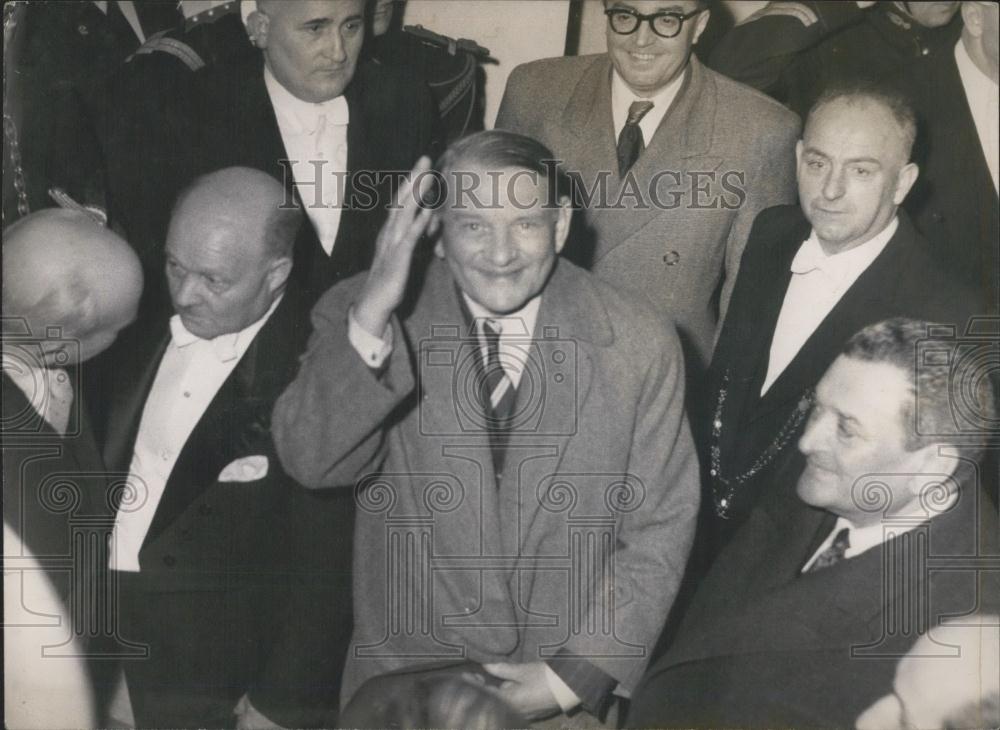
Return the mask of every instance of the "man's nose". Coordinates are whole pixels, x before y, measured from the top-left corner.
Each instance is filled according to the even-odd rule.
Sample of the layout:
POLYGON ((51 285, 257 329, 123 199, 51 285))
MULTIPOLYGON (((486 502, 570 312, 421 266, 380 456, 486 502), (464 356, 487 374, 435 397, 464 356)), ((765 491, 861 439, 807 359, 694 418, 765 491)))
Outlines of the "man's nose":
POLYGON ((823 186, 822 193, 825 199, 830 200, 836 200, 843 196, 845 189, 844 175, 843 171, 831 169, 828 174, 823 186))
POLYGON ((817 418, 813 417, 807 423, 803 433, 798 442, 798 447, 801 453, 808 455, 818 451, 822 448, 824 430, 826 429, 825 418, 821 417, 817 418))
POLYGON ((173 296, 175 308, 180 309, 189 307, 199 302, 200 296, 196 279, 192 276, 184 276, 177 284, 174 288, 173 296))
POLYGON ((347 56, 344 41, 339 31, 334 31, 328 34, 328 39, 323 48, 323 55, 327 58, 336 63, 341 63, 346 60, 347 56))
POLYGON ((640 22, 638 29, 635 32, 636 40, 636 44, 641 47, 644 47, 654 43, 657 37, 653 31, 649 20, 645 20, 640 22))
POLYGON ((491 262, 498 267, 502 267, 507 265, 516 258, 517 250, 508 231, 504 228, 500 228, 494 237, 489 253, 491 262))

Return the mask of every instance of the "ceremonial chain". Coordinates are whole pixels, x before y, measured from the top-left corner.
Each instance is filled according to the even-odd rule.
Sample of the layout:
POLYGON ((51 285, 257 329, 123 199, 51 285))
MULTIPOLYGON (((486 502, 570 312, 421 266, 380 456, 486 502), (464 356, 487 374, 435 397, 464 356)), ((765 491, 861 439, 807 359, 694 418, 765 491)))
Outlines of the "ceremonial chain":
MULTIPOLYGON (((18 132, 14 118, 8 111, 9 107, 8 90, 8 78, 4 78, 4 90, 3 131, 7 146, 13 173, 13 186, 17 194, 17 208, 19 215, 23 217, 30 212, 25 179, 18 137, 18 132)), ((3 7, 4 48, 12 47, 13 34, 17 26, 19 12, 23 11, 27 4, 19 2, 9 2, 3 7)), ((10 58, 4 58, 14 67, 16 59, 10 58)), ((11 68, 11 79, 16 74, 16 70, 11 68)))
POLYGON ((727 370, 720 389, 713 418, 710 472, 714 500, 717 515, 724 519, 730 518, 734 495, 737 488, 751 479, 774 460, 779 453, 784 450, 793 435, 808 415, 814 401, 814 393, 811 388, 801 397, 795 410, 779 431, 775 438, 747 471, 735 476, 727 478, 722 475, 720 438, 722 426, 723 408, 726 399, 729 382, 729 373, 727 370))

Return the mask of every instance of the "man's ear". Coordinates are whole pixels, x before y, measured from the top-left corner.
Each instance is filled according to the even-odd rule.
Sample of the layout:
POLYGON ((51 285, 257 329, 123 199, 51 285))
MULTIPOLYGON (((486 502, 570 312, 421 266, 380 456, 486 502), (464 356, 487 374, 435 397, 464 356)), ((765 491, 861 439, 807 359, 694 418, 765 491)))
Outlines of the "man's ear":
POLYGON ((285 285, 288 279, 293 265, 291 257, 283 256, 272 261, 268 268, 267 277, 267 283, 269 291, 272 295, 281 290, 285 285))
POLYGON ((702 34, 705 30, 709 21, 711 13, 710 9, 705 9, 696 17, 696 28, 692 40, 692 44, 696 44, 702 34))
POLYGON ((956 487, 950 476, 958 466, 958 458, 946 445, 934 442, 923 446, 912 452, 907 462, 910 478, 909 490, 912 496, 917 499, 919 504, 928 508, 947 502, 939 490, 951 491, 956 487))
POLYGON ((893 196, 893 201, 897 206, 901 204, 906 197, 916 181, 919 174, 919 168, 916 163, 910 162, 902 167, 897 177, 897 184, 893 196))
POLYGON ((270 18, 260 10, 255 10, 247 17, 246 26, 248 36, 253 44, 258 48, 263 49, 267 47, 268 43, 268 38, 270 18))
POLYGON ((569 233, 573 212, 573 208, 569 196, 562 196, 559 200, 557 211, 557 219, 555 224, 554 237, 555 250, 557 254, 561 252, 565 245, 569 233))

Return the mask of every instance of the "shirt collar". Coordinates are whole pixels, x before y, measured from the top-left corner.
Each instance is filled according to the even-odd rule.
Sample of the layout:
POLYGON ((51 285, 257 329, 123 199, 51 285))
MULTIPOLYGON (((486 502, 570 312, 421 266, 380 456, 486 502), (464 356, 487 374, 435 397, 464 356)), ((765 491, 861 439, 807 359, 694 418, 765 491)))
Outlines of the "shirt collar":
POLYGON ((847 251, 829 255, 823 250, 814 229, 802 245, 792 261, 790 268, 793 274, 805 274, 817 269, 837 280, 859 273, 868 267, 883 250, 898 228, 898 217, 894 217, 884 229, 868 241, 847 251))
POLYGON ((956 62, 962 84, 965 89, 974 89, 982 93, 991 92, 995 94, 998 87, 982 70, 977 67, 969 55, 961 38, 957 43, 954 50, 956 62))
POLYGON ((343 95, 321 103, 312 103, 300 99, 287 90, 274 76, 265 63, 264 76, 265 85, 276 115, 283 126, 287 126, 297 133, 312 134, 318 132, 321 116, 325 115, 329 124, 345 125, 349 123, 349 107, 343 95))
POLYGON ((171 343, 179 349, 184 349, 195 343, 205 343, 209 345, 220 363, 224 363, 241 358, 259 331, 271 316, 281 301, 283 294, 275 300, 269 309, 262 317, 252 324, 238 332, 220 335, 210 340, 205 340, 190 332, 184 325, 179 315, 175 314, 171 317, 169 324, 172 338, 171 343))
POLYGON ((501 316, 495 315, 481 305, 470 298, 466 293, 462 292, 463 299, 468 308, 470 313, 477 323, 487 320, 500 330, 501 338, 516 337, 530 338, 532 335, 540 306, 542 295, 537 295, 526 303, 521 309, 513 313, 501 316))
MULTIPOLYGON (((612 76, 611 87, 613 122, 617 131, 624 126, 627 119, 630 106, 634 101, 645 100, 652 102, 653 106, 643 120, 657 121, 653 129, 658 127, 660 122, 673 102, 684 80, 686 69, 678 74, 676 78, 651 97, 640 97, 630 89, 616 69, 612 68, 612 76)), ((640 121, 640 126, 644 126, 640 121)))

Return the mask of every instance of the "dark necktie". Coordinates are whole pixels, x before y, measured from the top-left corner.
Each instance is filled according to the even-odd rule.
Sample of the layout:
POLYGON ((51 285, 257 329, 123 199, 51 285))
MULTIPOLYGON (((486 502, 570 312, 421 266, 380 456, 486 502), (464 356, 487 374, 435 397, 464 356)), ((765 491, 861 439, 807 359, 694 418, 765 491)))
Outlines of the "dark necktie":
POLYGON ((849 528, 845 527, 840 530, 835 537, 833 543, 820 553, 806 572, 814 572, 834 565, 844 559, 846 551, 850 546, 849 533, 849 528))
POLYGON ((485 319, 482 323, 482 330, 487 349, 487 358, 480 391, 480 397, 486 417, 491 446, 493 454, 495 471, 499 474, 503 467, 504 448, 507 442, 507 432, 513 409, 516 390, 501 364, 499 344, 500 338, 500 329, 485 319))
POLYGON ((617 146, 617 153, 620 177, 624 177, 628 170, 633 166, 645 147, 643 136, 639 123, 654 105, 651 101, 635 101, 630 106, 627 120, 620 133, 617 146))

